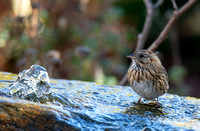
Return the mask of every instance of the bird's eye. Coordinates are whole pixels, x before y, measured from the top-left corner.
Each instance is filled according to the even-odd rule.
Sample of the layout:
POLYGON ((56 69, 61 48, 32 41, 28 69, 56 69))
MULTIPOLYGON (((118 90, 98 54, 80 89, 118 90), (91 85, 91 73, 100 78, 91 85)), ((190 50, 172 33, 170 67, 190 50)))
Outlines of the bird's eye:
POLYGON ((144 56, 145 55, 141 54, 140 53, 139 58, 143 59, 141 58, 144 58, 144 56))

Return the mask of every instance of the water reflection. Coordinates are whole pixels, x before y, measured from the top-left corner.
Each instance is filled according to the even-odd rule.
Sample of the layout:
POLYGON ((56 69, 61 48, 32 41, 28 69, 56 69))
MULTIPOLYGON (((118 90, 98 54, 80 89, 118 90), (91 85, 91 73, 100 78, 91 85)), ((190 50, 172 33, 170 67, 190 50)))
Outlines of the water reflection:
POLYGON ((149 117, 165 116, 165 113, 163 112, 164 108, 162 105, 159 105, 159 107, 157 107, 156 103, 153 103, 151 102, 147 104, 145 103, 143 104, 133 103, 133 105, 127 108, 126 109, 124 113, 131 115, 132 114, 138 115, 142 115, 146 117, 151 116, 149 117))

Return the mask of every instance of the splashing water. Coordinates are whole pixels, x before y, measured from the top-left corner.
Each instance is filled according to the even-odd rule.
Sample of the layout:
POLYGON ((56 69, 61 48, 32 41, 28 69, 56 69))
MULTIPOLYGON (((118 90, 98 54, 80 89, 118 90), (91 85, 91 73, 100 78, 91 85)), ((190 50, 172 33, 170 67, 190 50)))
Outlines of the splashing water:
POLYGON ((48 74, 45 68, 42 67, 38 65, 32 65, 30 68, 19 73, 17 80, 12 84, 8 87, 10 87, 9 92, 11 96, 23 98, 27 97, 30 95, 36 95, 37 97, 41 97, 46 94, 50 94, 51 92, 50 87, 50 83, 48 74))

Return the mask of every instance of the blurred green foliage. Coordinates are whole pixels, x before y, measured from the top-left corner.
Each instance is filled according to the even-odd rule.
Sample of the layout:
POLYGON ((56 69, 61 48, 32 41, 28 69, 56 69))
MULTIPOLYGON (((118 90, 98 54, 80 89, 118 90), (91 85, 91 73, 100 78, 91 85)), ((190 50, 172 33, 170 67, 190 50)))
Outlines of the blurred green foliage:
POLYGON ((170 82, 175 83, 179 83, 183 82, 187 74, 187 69, 185 67, 181 66, 172 66, 168 72, 169 72, 169 76, 170 82))

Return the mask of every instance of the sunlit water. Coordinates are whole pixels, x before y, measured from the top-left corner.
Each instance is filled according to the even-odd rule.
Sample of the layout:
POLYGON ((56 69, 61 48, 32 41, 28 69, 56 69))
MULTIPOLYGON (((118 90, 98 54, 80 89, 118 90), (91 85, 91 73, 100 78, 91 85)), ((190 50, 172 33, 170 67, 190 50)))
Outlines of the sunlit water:
MULTIPOLYGON (((166 94, 159 98, 160 107, 155 107, 155 102, 149 101, 144 101, 144 104, 137 104, 136 101, 140 98, 132 90, 130 87, 116 86, 109 86, 96 84, 96 83, 56 79, 50 79, 50 92, 46 93, 42 93, 43 95, 39 95, 32 93, 23 97, 21 103, 24 101, 32 101, 36 103, 42 103, 42 105, 49 107, 59 114, 56 116, 62 121, 78 130, 116 130, 130 130, 139 129, 137 130, 146 129, 156 130, 179 129, 189 129, 200 130, 200 100, 195 98, 187 97, 180 97, 176 95, 166 94)), ((1 95, 0 100, 13 97, 11 102, 20 102, 16 99, 17 95, 13 96, 9 91, 10 87, 8 86, 13 83, 17 78, 17 76, 9 73, 2 72, 0 75, 0 87, 1 95)))

